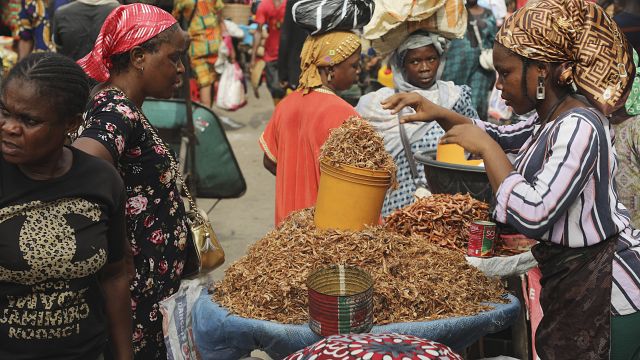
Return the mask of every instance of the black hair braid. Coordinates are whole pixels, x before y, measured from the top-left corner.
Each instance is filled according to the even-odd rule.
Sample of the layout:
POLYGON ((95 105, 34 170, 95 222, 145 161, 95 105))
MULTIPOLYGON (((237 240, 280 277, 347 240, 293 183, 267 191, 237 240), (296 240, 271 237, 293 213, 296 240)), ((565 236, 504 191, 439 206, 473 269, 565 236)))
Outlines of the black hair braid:
POLYGON ((87 76, 80 66, 71 59, 59 54, 48 52, 41 52, 31 54, 15 65, 2 84, 2 91, 4 91, 8 83, 16 79, 32 82, 36 85, 37 93, 41 98, 51 106, 60 119, 83 112, 89 99, 89 84, 87 76))

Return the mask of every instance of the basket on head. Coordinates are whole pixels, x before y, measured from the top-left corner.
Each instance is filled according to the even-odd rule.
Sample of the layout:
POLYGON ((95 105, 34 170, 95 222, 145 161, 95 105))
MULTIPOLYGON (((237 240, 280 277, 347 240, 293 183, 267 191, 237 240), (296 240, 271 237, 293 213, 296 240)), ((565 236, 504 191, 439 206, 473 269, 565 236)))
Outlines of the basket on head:
POLYGON ((345 265, 332 265, 332 266, 318 270, 310 274, 307 280, 309 307, 309 325, 312 331, 321 336, 351 333, 364 333, 370 331, 373 325, 373 279, 368 273, 357 267, 345 265))
POLYGON ((247 25, 251 16, 251 5, 229 3, 225 3, 222 12, 222 17, 225 19, 229 19, 235 23, 239 25, 247 25))

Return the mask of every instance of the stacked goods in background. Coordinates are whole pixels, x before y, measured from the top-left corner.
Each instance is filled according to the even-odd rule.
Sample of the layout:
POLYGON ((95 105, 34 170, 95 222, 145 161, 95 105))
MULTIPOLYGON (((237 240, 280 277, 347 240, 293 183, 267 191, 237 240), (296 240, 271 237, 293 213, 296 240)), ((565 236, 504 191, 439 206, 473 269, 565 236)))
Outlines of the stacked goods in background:
POLYGON ((423 237, 407 237, 378 226, 358 231, 323 230, 315 228, 313 220, 313 210, 307 209, 292 214, 276 229, 250 247, 247 254, 226 270, 224 279, 216 284, 213 299, 232 313, 248 318, 275 321, 288 324, 299 324, 308 322, 306 278, 312 271, 334 264, 346 264, 359 267, 371 274, 374 280, 374 324, 379 325, 391 323, 431 320, 460 316, 469 316, 488 309, 484 302, 502 303, 504 291, 500 281, 489 278, 467 263, 462 253, 444 248, 423 237))
POLYGON ((364 28, 364 38, 370 40, 374 49, 381 55, 385 55, 396 49, 406 38, 410 34, 419 30, 425 30, 442 36, 449 39, 462 38, 466 32, 467 24, 467 13, 464 0, 428 0, 424 1, 402 0, 375 0, 375 9, 372 19, 364 28))
POLYGON ((339 127, 333 130, 322 147, 319 160, 321 173, 316 204, 315 224, 318 228, 325 229, 362 230, 365 226, 378 224, 380 220, 380 214, 386 192, 390 186, 396 187, 396 166, 391 156, 385 151, 383 139, 367 121, 358 117, 351 117, 339 127))

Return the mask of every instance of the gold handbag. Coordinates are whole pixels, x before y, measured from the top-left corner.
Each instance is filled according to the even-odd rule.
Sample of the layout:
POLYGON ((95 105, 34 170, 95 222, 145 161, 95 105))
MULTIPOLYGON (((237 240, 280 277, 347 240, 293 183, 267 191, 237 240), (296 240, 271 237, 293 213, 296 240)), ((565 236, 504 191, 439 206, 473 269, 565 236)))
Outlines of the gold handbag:
POLYGON ((192 236, 192 242, 188 241, 186 249, 187 255, 182 274, 183 277, 190 277, 196 275, 201 272, 207 272, 215 269, 224 263, 225 257, 225 253, 216 236, 207 214, 204 210, 198 208, 178 168, 178 164, 172 153, 145 116, 141 116, 147 128, 149 128, 155 143, 159 145, 169 157, 171 162, 170 166, 180 183, 189 203, 189 210, 187 213, 187 218, 192 236))
MULTIPOLYGON (((190 229, 195 247, 195 254, 199 261, 197 272, 203 271, 210 271, 217 268, 225 262, 225 254, 217 238, 205 211, 201 209, 195 208, 195 211, 186 212, 190 222, 190 229)), ((190 269, 185 267, 184 272, 186 276, 192 275, 195 269, 190 269)))

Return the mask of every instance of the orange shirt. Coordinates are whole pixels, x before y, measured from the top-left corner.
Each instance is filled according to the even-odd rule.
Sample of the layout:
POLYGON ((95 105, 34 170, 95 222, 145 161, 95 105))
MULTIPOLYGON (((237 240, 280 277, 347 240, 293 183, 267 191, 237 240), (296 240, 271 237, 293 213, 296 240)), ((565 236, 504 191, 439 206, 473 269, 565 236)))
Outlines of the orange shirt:
POLYGON ((345 101, 335 95, 312 91, 304 96, 301 91, 296 91, 284 98, 276 108, 260 139, 260 146, 268 157, 277 164, 276 179, 276 197, 275 224, 277 225, 291 212, 315 205, 320 176, 319 163, 320 148, 328 137, 331 129, 337 128, 351 116, 357 116, 355 109, 345 101))

